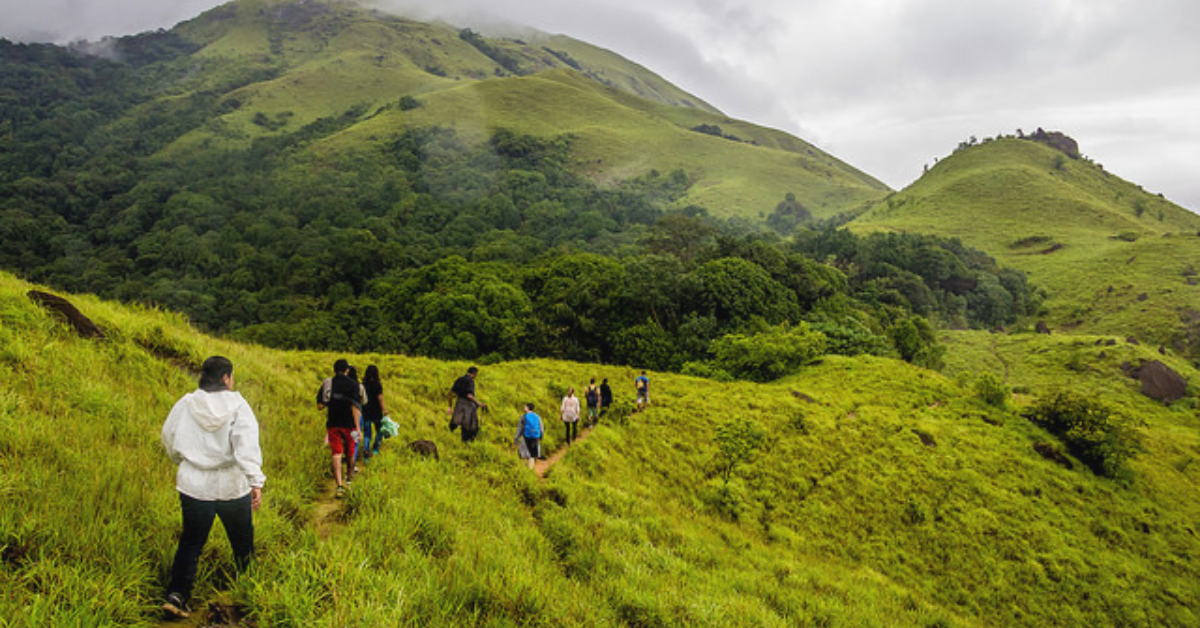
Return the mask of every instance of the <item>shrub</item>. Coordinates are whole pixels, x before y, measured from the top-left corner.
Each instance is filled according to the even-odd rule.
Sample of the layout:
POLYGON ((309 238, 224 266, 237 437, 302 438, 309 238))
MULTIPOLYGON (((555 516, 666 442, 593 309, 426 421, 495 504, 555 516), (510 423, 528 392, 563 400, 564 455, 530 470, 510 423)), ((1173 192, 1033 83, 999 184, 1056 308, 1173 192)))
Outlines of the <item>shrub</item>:
POLYGON ((739 417, 727 420, 718 427, 716 438, 717 451, 714 460, 714 467, 726 485, 728 483, 733 471, 740 463, 752 461, 755 454, 765 441, 767 436, 766 430, 756 421, 739 417))
POLYGON ((737 378, 759 382, 768 382, 795 372, 804 364, 812 361, 825 352, 827 341, 824 334, 812 330, 807 323, 802 322, 794 326, 780 325, 752 335, 729 334, 711 343, 715 367, 737 378))
POLYGON ((1099 475, 1112 478, 1122 478, 1128 473, 1125 462, 1140 450, 1140 443, 1136 433, 1130 423, 1102 402, 1073 392, 1063 391, 1042 399, 1024 413, 1026 418, 1055 435, 1067 448, 1069 452, 1099 475))
POLYGON ((695 377, 700 377, 722 382, 733 382, 735 378, 725 371, 706 362, 691 361, 683 364, 681 371, 682 374, 695 377))
POLYGON ((1006 404, 1010 396, 1010 392, 1008 388, 1000 379, 989 373, 985 373, 976 380, 974 388, 976 397, 988 405, 998 408, 1003 408, 1006 404))

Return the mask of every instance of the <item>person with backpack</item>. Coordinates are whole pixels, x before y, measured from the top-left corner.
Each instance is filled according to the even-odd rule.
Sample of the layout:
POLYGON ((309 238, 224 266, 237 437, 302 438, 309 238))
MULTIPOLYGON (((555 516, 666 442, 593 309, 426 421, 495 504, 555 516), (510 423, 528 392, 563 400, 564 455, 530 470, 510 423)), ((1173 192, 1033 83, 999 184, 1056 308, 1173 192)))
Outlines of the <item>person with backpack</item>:
POLYGON ((477 400, 475 396, 475 380, 478 375, 478 368, 472 365, 464 375, 458 378, 452 386, 450 393, 450 410, 451 418, 449 426, 450 430, 460 429, 462 442, 466 443, 474 440, 478 434, 480 428, 478 416, 478 409, 487 409, 487 404, 477 400))
POLYGON ((517 446, 519 457, 526 462, 529 469, 534 469, 536 459, 541 459, 541 440, 543 436, 542 420, 534 411, 534 404, 530 402, 525 404, 523 413, 520 420, 514 442, 517 446))
POLYGON ((601 407, 601 398, 600 391, 595 382, 595 378, 592 378, 588 386, 585 391, 585 401, 587 412, 587 427, 591 428, 595 426, 598 420, 601 407))
POLYGON ((169 459, 177 465, 176 486, 179 495, 183 524, 162 609, 176 618, 186 618, 192 613, 188 603, 195 582, 199 561, 215 518, 220 518, 233 551, 235 568, 239 574, 246 569, 254 554, 253 513, 262 505, 262 488, 266 480, 262 470, 262 454, 259 444, 259 427, 253 411, 240 393, 234 391, 233 365, 226 357, 212 356, 203 363, 197 390, 183 396, 172 408, 162 428, 161 439, 169 459))
POLYGON ((643 410, 649 403, 649 380, 646 375, 646 371, 643 370, 638 378, 635 379, 635 386, 637 393, 636 402, 638 411, 643 410))
POLYGON ((361 407, 362 403, 360 385, 349 376, 350 367, 346 359, 338 359, 334 365, 335 376, 325 380, 317 393, 317 404, 319 409, 325 409, 327 413, 326 427, 328 443, 330 447, 333 472, 336 484, 335 497, 342 498, 346 490, 346 485, 353 476, 355 444, 361 433, 361 407), (344 477, 342 467, 343 460, 347 463, 348 468, 344 477))
POLYGON ((374 364, 367 366, 362 383, 365 398, 362 423, 363 427, 362 450, 364 463, 369 462, 370 458, 378 454, 383 437, 383 420, 387 412, 383 397, 383 389, 378 367, 374 364))
POLYGON ((569 445, 577 436, 577 429, 580 413, 580 406, 578 398, 575 397, 575 392, 573 387, 571 387, 562 401, 560 412, 561 417, 566 429, 566 443, 569 445))

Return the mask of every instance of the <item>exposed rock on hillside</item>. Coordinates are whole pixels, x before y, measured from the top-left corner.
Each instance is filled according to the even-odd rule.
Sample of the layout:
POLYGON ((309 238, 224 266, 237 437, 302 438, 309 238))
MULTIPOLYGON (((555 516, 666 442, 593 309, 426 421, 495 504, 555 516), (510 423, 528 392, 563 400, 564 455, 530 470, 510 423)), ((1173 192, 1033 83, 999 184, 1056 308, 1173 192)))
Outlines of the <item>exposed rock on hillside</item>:
POLYGON ((1027 138, 1047 144, 1074 159, 1078 159, 1080 154, 1077 142, 1072 138, 1061 132, 1054 131, 1048 132, 1039 127, 1036 132, 1027 138))
POLYGON ((104 334, 98 326, 66 299, 52 294, 36 290, 31 290, 26 294, 29 298, 44 308, 55 313, 71 325, 80 336, 86 338, 103 338, 104 334))
POLYGON ((1141 384, 1141 391, 1144 395, 1168 404, 1184 397, 1186 393, 1187 383, 1185 378, 1162 362, 1156 360, 1147 363, 1137 370, 1137 377, 1141 384))

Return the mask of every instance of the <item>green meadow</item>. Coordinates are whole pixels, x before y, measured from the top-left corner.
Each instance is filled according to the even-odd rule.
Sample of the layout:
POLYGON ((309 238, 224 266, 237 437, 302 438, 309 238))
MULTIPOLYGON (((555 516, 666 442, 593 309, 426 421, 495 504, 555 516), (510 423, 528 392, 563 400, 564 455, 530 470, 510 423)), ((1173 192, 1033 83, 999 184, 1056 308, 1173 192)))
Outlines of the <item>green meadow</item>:
MULTIPOLYGON (((224 354, 235 362, 237 384, 260 418, 267 476, 264 507, 256 516, 258 556, 254 570, 235 580, 224 534, 215 530, 202 562, 196 600, 229 599, 254 626, 479 626, 785 626, 1196 625, 1200 591, 1197 581, 1200 451, 1194 395, 1168 408, 1141 396, 1118 364, 1161 357, 1152 348, 1104 338, 951 332, 943 374, 884 358, 831 356, 792 377, 770 384, 724 383, 652 372, 652 406, 632 413, 632 381, 637 368, 542 360, 484 365, 478 395, 490 404, 480 440, 467 446, 446 430, 445 390, 467 364, 385 355, 347 355, 355 365, 379 364, 400 434, 354 483, 347 500, 330 505, 322 420, 310 397, 337 355, 281 352, 203 336, 178 315, 75 296, 68 297, 106 332, 103 340, 84 340, 24 296, 33 285, 0 274, 0 455, 5 471, 0 489, 0 614, 6 626, 152 626, 160 623, 157 608, 180 525, 171 467, 157 439, 173 401, 195 387, 195 367, 209 354, 224 354), (1041 395, 1065 387, 1094 396, 1136 422, 1140 448, 1123 480, 1107 479, 1042 458, 1032 446, 1054 439, 1017 412, 1041 395), (618 401, 599 427, 539 480, 519 463, 511 443, 521 403, 532 400, 548 423, 547 450, 562 445, 556 409, 561 392, 593 377, 609 377, 618 401), (732 426, 746 426, 763 437, 720 474, 721 437, 732 426), (1019 393, 998 409, 976 398, 974 383, 989 372, 1019 393), (409 454, 403 442, 432 439, 442 452, 439 462, 409 454)), ((1170 361, 1194 382, 1198 373, 1182 360, 1170 361)))

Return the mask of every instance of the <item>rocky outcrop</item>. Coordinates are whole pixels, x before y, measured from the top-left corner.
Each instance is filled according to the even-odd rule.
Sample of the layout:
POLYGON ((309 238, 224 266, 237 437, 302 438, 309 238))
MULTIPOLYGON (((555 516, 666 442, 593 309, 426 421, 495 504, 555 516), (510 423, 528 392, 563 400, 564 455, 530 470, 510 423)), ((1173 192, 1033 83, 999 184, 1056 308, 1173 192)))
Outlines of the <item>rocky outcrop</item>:
POLYGON ((1141 392, 1145 395, 1164 403, 1169 404, 1186 396, 1187 382, 1184 377, 1160 361, 1155 360, 1147 363, 1137 370, 1137 378, 1141 384, 1141 392))
POLYGON ((1077 159, 1081 156, 1079 150, 1077 142, 1072 138, 1061 132, 1054 131, 1048 132, 1039 127, 1034 134, 1028 136, 1028 139, 1044 143, 1062 152, 1073 159, 1077 159))
POLYGON ((100 339, 104 338, 104 334, 100 328, 66 299, 52 294, 36 290, 31 290, 26 294, 30 299, 44 308, 54 313, 70 325, 80 337, 100 339))

